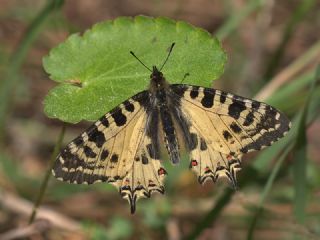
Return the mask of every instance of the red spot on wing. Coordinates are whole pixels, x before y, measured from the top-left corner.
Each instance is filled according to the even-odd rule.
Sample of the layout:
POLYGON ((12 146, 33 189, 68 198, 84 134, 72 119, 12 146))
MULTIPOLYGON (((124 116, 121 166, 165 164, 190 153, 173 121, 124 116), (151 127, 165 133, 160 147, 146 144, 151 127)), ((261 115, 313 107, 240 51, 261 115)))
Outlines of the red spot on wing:
POLYGON ((208 167, 207 167, 204 169, 205 173, 206 174, 207 174, 211 172, 212 172, 210 168, 208 167))
POLYGON ((159 176, 167 174, 166 170, 163 168, 159 168, 158 173, 159 176))

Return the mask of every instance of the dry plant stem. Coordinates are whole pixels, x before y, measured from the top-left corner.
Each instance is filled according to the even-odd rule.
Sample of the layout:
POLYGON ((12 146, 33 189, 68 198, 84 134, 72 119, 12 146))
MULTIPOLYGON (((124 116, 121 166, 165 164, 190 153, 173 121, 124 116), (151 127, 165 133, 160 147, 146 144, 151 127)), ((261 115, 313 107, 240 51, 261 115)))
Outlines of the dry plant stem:
POLYGON ((60 132, 57 143, 56 144, 54 148, 54 150, 51 156, 51 157, 47 171, 43 181, 41 185, 39 194, 33 208, 33 210, 29 220, 29 224, 33 223, 34 220, 36 215, 37 211, 38 208, 41 203, 45 193, 45 191, 47 187, 49 179, 51 175, 51 170, 53 167, 56 157, 61 146, 62 141, 64 136, 65 130, 65 125, 63 125, 60 132))
POLYGON ((302 69, 311 64, 319 62, 320 50, 320 41, 318 41, 303 55, 287 67, 272 79, 255 97, 256 100, 262 101, 266 99, 273 94, 276 90, 287 82, 291 80, 293 76, 294 76, 302 70, 302 69))
MULTIPOLYGON (((36 221, 41 219, 45 219, 50 222, 51 226, 62 229, 68 231, 78 231, 81 229, 81 225, 77 222, 70 218, 45 207, 39 207, 37 211, 37 219, 36 221)), ((2 191, 0 191, 0 204, 3 208, 11 211, 25 216, 29 216, 32 211, 33 207, 33 203, 25 199, 20 198, 20 197, 10 193, 2 191)))
POLYGON ((48 221, 43 219, 42 220, 38 220, 36 221, 32 224, 24 227, 20 227, 13 229, 9 230, 9 231, 2 234, 0 234, 0 239, 3 240, 11 240, 24 238, 31 237, 32 235, 44 232, 49 229, 50 225, 48 221))

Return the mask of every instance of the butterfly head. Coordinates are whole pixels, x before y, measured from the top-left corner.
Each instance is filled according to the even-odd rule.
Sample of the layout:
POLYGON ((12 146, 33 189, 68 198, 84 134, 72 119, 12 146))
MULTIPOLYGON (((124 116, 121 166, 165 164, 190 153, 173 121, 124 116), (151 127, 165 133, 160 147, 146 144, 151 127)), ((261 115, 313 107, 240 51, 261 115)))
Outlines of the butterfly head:
POLYGON ((150 76, 150 79, 155 82, 160 82, 163 77, 163 76, 162 72, 158 70, 156 66, 153 66, 152 72, 150 76))
POLYGON ((158 70, 156 66, 153 66, 151 75, 150 76, 150 84, 152 87, 152 89, 157 90, 165 88, 166 84, 165 78, 163 76, 162 72, 158 70))

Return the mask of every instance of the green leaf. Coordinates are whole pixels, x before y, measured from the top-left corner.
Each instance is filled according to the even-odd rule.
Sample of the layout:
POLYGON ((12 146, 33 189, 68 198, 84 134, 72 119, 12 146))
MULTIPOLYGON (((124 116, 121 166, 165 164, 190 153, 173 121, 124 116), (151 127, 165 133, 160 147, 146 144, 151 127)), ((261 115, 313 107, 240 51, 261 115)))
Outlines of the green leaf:
POLYGON ((218 78, 223 72, 226 56, 220 45, 219 41, 207 32, 181 21, 175 21, 165 18, 152 18, 139 16, 132 19, 123 17, 110 21, 103 22, 95 25, 82 36, 76 34, 72 35, 63 43, 51 50, 50 55, 44 58, 43 63, 46 72, 50 74, 50 78, 60 84, 49 92, 44 101, 45 111, 48 117, 60 119, 64 121, 74 123, 84 120, 95 120, 126 99, 148 87, 150 72, 128 53, 132 51, 148 66, 161 66, 167 54, 167 50, 174 41, 176 44, 166 65, 162 71, 166 79, 171 83, 180 83, 186 74, 190 74, 185 78, 184 83, 210 86, 212 80, 218 78))

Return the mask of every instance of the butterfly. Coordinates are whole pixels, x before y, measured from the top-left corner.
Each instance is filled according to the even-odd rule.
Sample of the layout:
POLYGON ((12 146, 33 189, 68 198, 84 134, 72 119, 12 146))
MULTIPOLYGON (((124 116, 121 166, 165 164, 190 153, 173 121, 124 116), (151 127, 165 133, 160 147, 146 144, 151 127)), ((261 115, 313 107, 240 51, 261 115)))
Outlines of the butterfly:
POLYGON ((52 171, 54 176, 60 180, 77 184, 90 184, 98 182, 108 182, 115 186, 119 191, 122 198, 127 199, 131 208, 131 213, 135 212, 137 199, 148 197, 155 192, 164 193, 164 179, 167 173, 162 164, 166 156, 175 165, 180 163, 182 149, 186 149, 189 155, 190 167, 197 175, 198 181, 202 184, 211 178, 214 182, 223 177, 229 179, 233 187, 237 186, 236 174, 241 168, 241 159, 243 154, 261 149, 270 145, 285 135, 290 128, 290 122, 286 116, 276 109, 264 103, 242 97, 216 89, 184 84, 168 84, 161 71, 168 59, 173 48, 173 42, 166 59, 159 71, 155 65, 151 70, 146 66, 131 52, 133 56, 151 71, 149 88, 132 96, 103 116, 79 136, 69 143, 58 155, 52 171), (161 146, 165 146, 166 151, 161 151, 161 146))

